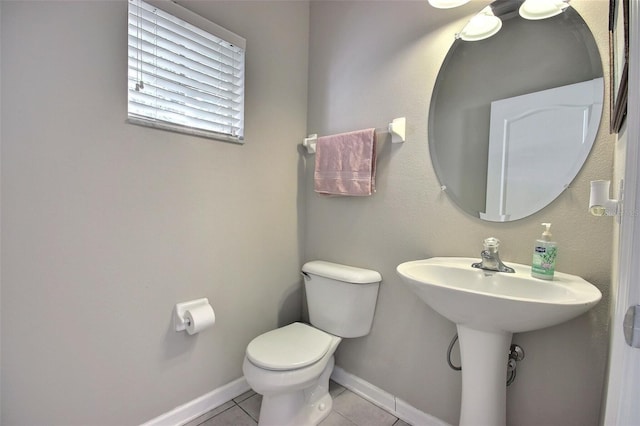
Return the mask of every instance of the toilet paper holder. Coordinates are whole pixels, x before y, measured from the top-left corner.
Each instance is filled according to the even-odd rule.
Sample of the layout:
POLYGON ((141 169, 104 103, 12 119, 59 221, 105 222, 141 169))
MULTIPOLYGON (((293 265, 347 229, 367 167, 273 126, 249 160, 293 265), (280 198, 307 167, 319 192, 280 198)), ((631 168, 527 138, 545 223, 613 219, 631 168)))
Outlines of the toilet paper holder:
POLYGON ((185 302, 176 304, 174 310, 174 327, 176 331, 184 331, 188 325, 190 325, 189 319, 185 317, 186 311, 190 310, 202 305, 209 305, 208 298, 203 298, 185 302))

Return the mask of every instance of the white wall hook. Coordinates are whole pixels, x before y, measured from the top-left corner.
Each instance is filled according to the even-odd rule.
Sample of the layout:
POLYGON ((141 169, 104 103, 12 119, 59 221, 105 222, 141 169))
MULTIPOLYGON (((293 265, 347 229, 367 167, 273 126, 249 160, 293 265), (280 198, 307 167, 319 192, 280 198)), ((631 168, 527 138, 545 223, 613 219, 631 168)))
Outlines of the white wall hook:
POLYGON ((389 124, 388 129, 392 136, 392 143, 400 143, 405 142, 406 132, 406 117, 401 117, 395 119, 389 124))
POLYGON ((315 154, 316 150, 317 134, 311 134, 306 138, 304 138, 302 145, 306 148, 308 153, 311 154, 315 154))

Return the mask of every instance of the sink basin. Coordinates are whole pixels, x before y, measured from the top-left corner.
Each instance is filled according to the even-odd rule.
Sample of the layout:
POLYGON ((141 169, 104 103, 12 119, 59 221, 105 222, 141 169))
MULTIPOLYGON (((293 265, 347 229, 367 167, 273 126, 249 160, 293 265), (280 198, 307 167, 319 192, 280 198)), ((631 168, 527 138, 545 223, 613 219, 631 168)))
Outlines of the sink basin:
POLYGON ((460 421, 461 426, 483 425, 502 426, 506 425, 506 366, 512 334, 553 326, 576 317, 588 310, 603 297, 597 288, 578 276, 556 272, 553 281, 531 278, 529 266, 506 262, 507 266, 514 268, 516 273, 492 272, 470 267, 479 259, 456 257, 436 257, 428 259, 406 262, 399 265, 396 270, 417 296, 433 309, 456 324, 459 339, 462 370, 462 387, 460 421))
POLYGON ((433 309, 451 321, 477 329, 492 331, 525 332, 558 324, 578 316, 591 308, 602 298, 601 292, 594 286, 580 277, 564 273, 556 272, 552 281, 538 279, 530 276, 531 266, 505 263, 515 269, 515 273, 492 272, 470 267, 478 259, 455 257, 436 257, 428 259, 406 262, 399 265, 397 271, 414 292, 433 309))

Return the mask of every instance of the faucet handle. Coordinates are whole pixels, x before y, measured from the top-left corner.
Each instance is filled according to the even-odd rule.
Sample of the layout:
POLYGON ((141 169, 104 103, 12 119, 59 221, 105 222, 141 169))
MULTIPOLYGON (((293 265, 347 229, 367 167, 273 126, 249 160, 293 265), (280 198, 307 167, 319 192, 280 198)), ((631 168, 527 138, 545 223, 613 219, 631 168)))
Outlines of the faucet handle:
POLYGON ((487 250, 492 249, 496 250, 499 246, 500 242, 497 238, 493 237, 489 237, 484 240, 484 249, 487 250))

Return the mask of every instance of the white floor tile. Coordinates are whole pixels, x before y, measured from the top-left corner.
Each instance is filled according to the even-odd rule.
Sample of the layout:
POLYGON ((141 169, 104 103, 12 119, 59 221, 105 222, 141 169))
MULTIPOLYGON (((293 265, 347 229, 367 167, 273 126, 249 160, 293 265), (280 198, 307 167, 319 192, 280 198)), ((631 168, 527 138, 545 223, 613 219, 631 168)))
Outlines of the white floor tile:
POLYGON ((336 411, 332 411, 327 418, 325 418, 318 426, 357 426, 357 425, 337 412, 336 411))
MULTIPOLYGON (((319 426, 411 426, 382 409, 336 383, 331 380, 329 389, 333 399, 333 406, 332 411, 326 419, 321 422, 319 426)), ((262 395, 249 391, 192 421, 183 426, 256 426, 259 417, 262 395)))
POLYGON ((333 410, 337 412, 358 425, 363 426, 392 426, 398 419, 387 412, 350 391, 345 391, 333 400, 333 410))
POLYGON ((238 406, 236 405, 201 424, 201 426, 256 426, 257 422, 253 419, 238 406))
POLYGON ((238 404, 241 408, 251 416, 254 420, 258 421, 261 405, 262 399, 262 395, 258 394, 254 394, 254 395, 244 400, 238 404))

